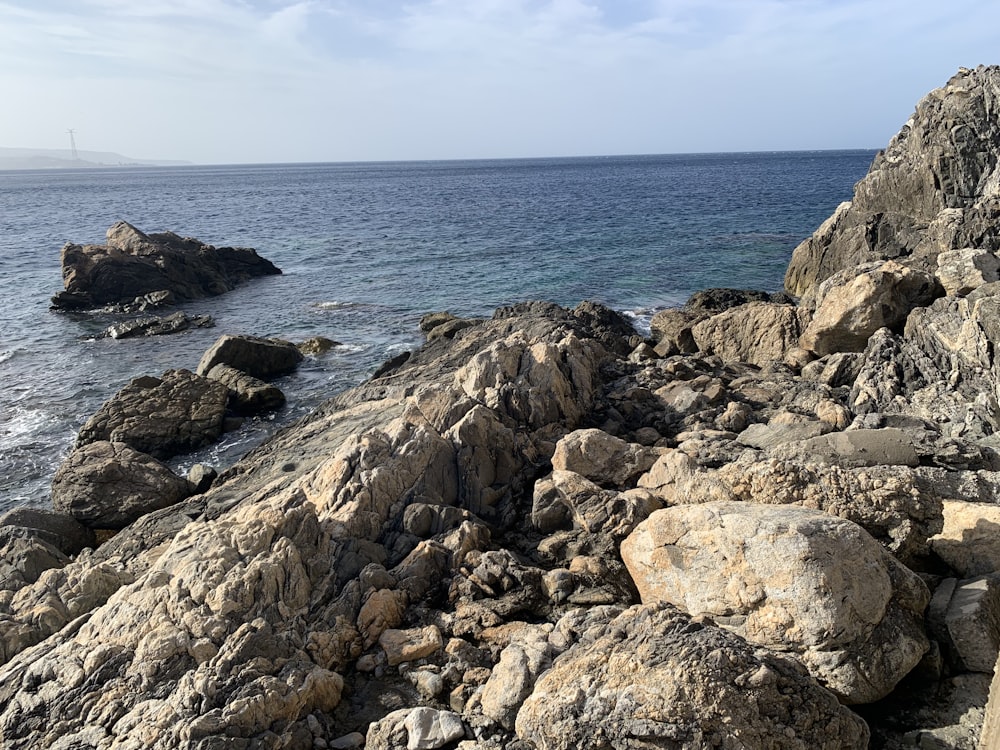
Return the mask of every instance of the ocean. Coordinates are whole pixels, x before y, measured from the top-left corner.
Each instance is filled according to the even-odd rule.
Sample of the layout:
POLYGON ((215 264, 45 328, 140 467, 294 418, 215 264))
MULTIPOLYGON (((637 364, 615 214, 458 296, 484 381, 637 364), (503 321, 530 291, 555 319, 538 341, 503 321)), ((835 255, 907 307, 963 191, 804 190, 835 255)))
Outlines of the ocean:
POLYGON ((203 352, 224 332, 293 339, 324 335, 342 344, 277 381, 289 400, 284 410, 248 422, 214 446, 171 462, 180 473, 199 460, 223 469, 281 425, 303 415, 330 396, 365 379, 383 360, 421 343, 418 321, 425 312, 446 310, 458 316, 489 316, 497 306, 538 298, 569 306, 591 299, 626 313, 643 332, 655 310, 681 305, 694 290, 721 286, 779 291, 791 250, 827 218, 867 171, 874 150, 421 162, 214 166, 0 172, 0 273, 6 292, 0 302, 0 512, 19 505, 48 507, 50 481, 84 421, 132 377, 178 368, 194 369, 203 352), (281 268, 284 275, 255 280, 226 295, 181 306, 188 315, 211 314, 217 327, 152 338, 116 340, 98 336, 115 318, 106 313, 71 314, 49 311, 49 298, 62 288, 59 255, 63 243, 102 243, 108 227, 121 218, 147 232, 173 231, 214 245, 252 247, 281 268))

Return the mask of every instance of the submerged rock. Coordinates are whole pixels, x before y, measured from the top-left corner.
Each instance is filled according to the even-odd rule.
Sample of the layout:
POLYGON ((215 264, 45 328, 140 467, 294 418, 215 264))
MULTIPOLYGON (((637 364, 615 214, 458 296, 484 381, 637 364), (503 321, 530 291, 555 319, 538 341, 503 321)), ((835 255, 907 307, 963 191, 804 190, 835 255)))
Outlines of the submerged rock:
POLYGON ((217 248, 191 238, 183 238, 170 232, 148 235, 126 222, 120 221, 108 229, 106 245, 84 245, 68 244, 62 249, 61 260, 65 291, 52 298, 53 307, 64 309, 83 309, 121 303, 130 303, 151 293, 167 292, 179 300, 190 300, 226 293, 240 283, 256 277, 281 273, 279 269, 251 249, 227 247, 217 248))
POLYGON ((161 317, 146 317, 133 319, 113 324, 106 329, 105 335, 115 339, 149 336, 166 335, 183 331, 193 328, 203 328, 212 327, 216 324, 211 317, 206 315, 188 317, 184 312, 177 312, 170 315, 161 317))

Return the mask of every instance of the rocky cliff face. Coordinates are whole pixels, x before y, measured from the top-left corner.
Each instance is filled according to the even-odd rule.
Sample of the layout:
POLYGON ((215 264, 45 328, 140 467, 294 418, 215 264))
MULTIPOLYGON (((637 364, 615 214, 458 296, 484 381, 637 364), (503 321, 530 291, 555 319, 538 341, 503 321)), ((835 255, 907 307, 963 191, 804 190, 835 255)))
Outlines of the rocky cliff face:
POLYGON ((698 296, 683 310, 664 313, 647 343, 613 312, 585 302, 573 311, 537 302, 501 309, 489 321, 427 318, 428 343, 255 449, 202 492, 144 453, 179 435, 204 435, 206 412, 221 417, 233 387, 211 373, 234 362, 204 364, 209 380, 181 371, 133 381, 97 415, 53 486, 61 506, 89 527, 123 528, 99 547, 75 521, 42 531, 39 519, 0 520, 0 745, 6 748, 343 748, 505 750, 540 748, 835 748, 976 747, 993 666, 1000 650, 1000 415, 996 259, 986 210, 999 148, 985 122, 972 144, 964 128, 974 112, 989 120, 996 69, 965 71, 929 97, 876 164, 851 207, 840 209, 793 262, 789 277, 805 280, 806 301, 724 289, 698 296), (818 239, 854 236, 862 205, 881 210, 875 243, 861 254, 819 251, 818 239), (166 428, 145 406, 161 391, 176 418, 166 428), (118 514, 93 511, 115 485, 118 514), (967 234, 942 241, 942 215, 967 234), (192 408, 204 392, 214 408, 192 408))
POLYGON ((857 184, 852 201, 841 205, 830 219, 796 249, 784 281, 790 294, 808 297, 820 282, 837 272, 869 261, 894 259, 916 268, 934 271, 940 253, 963 248, 999 249, 1000 175, 997 164, 1000 144, 1000 67, 962 69, 943 87, 930 92, 918 105, 912 117, 875 160, 868 174, 857 184))

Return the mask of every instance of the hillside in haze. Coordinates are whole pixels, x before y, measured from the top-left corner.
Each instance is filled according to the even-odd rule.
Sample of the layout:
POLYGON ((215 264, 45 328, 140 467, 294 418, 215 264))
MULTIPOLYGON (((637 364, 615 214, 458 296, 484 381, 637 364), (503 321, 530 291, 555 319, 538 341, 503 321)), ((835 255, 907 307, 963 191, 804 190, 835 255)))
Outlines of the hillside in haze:
POLYGON ((185 161, 138 159, 111 152, 78 151, 75 160, 70 149, 36 149, 0 147, 0 170, 47 169, 60 169, 133 166, 173 166, 191 164, 185 161))

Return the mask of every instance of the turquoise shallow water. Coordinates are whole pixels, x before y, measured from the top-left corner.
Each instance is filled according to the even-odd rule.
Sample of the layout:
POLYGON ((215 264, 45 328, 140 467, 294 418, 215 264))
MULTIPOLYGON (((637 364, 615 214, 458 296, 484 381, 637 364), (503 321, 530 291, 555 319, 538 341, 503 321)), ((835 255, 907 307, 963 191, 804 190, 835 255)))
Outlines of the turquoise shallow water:
POLYGON ((288 407, 271 418, 252 421, 206 452, 177 460, 178 470, 199 459, 226 466, 270 431, 368 375, 385 358, 420 343, 416 324, 423 312, 446 309, 458 315, 489 315, 495 307, 526 299, 545 299, 571 306, 590 298, 631 314, 641 329, 655 310, 682 303, 693 291, 714 285, 779 290, 791 250, 849 196, 871 162, 873 151, 841 151, 355 164, 265 165, 0 173, 0 273, 8 293, 0 298, 0 511, 18 504, 47 505, 50 479, 84 420, 131 377, 178 367, 194 368, 202 352, 224 331, 300 339, 319 334, 345 343, 278 382, 289 397, 288 407), (120 218, 150 232, 169 230, 213 244, 253 247, 284 270, 284 275, 255 281, 226 296, 185 305, 186 313, 213 315, 217 328, 143 340, 95 339, 107 316, 61 314, 48 311, 48 298, 61 287, 59 251, 64 242, 102 242, 106 228, 120 218))

